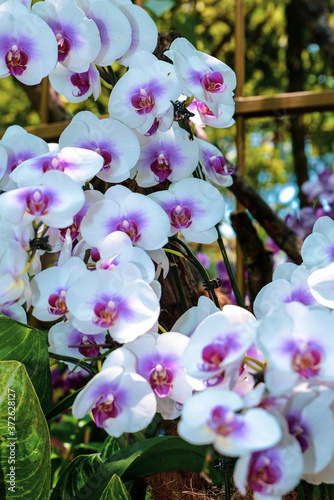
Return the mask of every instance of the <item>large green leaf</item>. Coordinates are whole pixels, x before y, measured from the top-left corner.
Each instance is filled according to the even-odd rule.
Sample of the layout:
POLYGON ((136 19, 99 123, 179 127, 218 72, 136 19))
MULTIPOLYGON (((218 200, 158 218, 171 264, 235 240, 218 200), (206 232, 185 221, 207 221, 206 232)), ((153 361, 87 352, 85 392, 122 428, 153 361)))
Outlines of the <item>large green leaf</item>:
POLYGON ((0 444, 0 499, 16 500, 46 500, 49 496, 51 473, 51 459, 50 438, 47 424, 34 388, 23 364, 16 361, 0 361, 0 444), (15 477, 14 483, 10 483, 7 479, 15 477))
MULTIPOLYGON (((63 473, 60 477, 55 488, 52 493, 50 500, 73 500, 82 486, 86 484, 88 480, 99 468, 102 462, 98 454, 94 454, 90 455, 81 455, 77 457, 68 465, 63 473)), ((77 498, 90 499, 90 486, 86 490, 88 496, 80 496, 77 498)), ((106 485, 109 479, 109 478, 103 482, 104 487, 106 485)))
POLYGON ((111 479, 107 486, 101 495, 100 500, 131 500, 131 497, 128 492, 120 477, 114 474, 111 479))
POLYGON ((44 413, 50 409, 52 398, 52 392, 51 375, 49 365, 47 333, 22 324, 6 316, 0 315, 0 343, 1 347, 0 356, 0 361, 11 360, 15 360, 25 365, 28 374, 31 380, 41 404, 44 413))
MULTIPOLYGON (((76 498, 87 498, 89 494, 89 500, 99 500, 108 482, 115 473, 125 482, 133 480, 159 472, 179 470, 201 471, 203 468, 208 447, 191 445, 180 438, 176 436, 163 436, 161 437, 148 439, 137 443, 121 450, 99 466, 95 472, 88 478, 87 482, 80 490, 76 498)), ((222 482, 221 473, 216 470, 211 464, 208 464, 211 479, 217 484, 222 482)))
POLYGON ((108 436, 105 441, 101 452, 100 457, 103 462, 112 458, 112 456, 120 450, 120 446, 117 439, 111 436, 108 436))

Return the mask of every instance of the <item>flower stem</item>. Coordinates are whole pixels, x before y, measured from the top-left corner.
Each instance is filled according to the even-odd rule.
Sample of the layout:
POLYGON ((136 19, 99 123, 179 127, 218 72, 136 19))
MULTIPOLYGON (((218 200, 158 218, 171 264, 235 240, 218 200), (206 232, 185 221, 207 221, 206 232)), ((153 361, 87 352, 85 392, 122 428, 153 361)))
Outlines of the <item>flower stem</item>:
MULTIPOLYGON (((201 275, 203 280, 206 281, 210 281, 210 277, 207 271, 204 267, 203 265, 195 255, 183 241, 176 237, 174 237, 172 241, 176 242, 177 243, 182 247, 185 249, 189 258, 188 260, 195 266, 201 275)), ((216 294, 214 290, 208 290, 210 297, 215 303, 215 305, 220 309, 220 305, 216 294)))
POLYGON ((176 263, 173 254, 167 254, 168 257, 170 261, 170 268, 174 278, 176 286, 178 290, 181 303, 182 304, 183 312, 185 312, 189 309, 187 301, 182 284, 179 273, 177 264, 176 263))
POLYGON ((185 256, 180 252, 170 249, 163 248, 163 249, 166 253, 170 253, 178 256, 182 258, 185 258, 185 256))
MULTIPOLYGON (((37 250, 37 247, 34 247, 31 252, 30 257, 24 269, 19 274, 15 276, 16 280, 18 278, 27 272, 32 264, 35 254, 37 250)), ((39 238, 43 238, 45 235, 45 234, 49 228, 49 226, 45 226, 39 238)), ((35 228, 35 233, 36 235, 36 230, 38 230, 39 226, 36 227, 38 228, 35 228)))
POLYGON ((81 367, 86 371, 94 375, 96 374, 96 372, 89 364, 75 358, 67 356, 55 354, 56 353, 49 352, 49 357, 56 360, 61 361, 69 362, 76 365, 81 367))
POLYGON ((235 276, 234 275, 229 261, 223 241, 220 231, 218 223, 215 227, 216 227, 218 235, 218 237, 217 241, 224 260, 227 271, 231 284, 236 300, 237 304, 241 307, 246 308, 245 304, 238 287, 235 276))

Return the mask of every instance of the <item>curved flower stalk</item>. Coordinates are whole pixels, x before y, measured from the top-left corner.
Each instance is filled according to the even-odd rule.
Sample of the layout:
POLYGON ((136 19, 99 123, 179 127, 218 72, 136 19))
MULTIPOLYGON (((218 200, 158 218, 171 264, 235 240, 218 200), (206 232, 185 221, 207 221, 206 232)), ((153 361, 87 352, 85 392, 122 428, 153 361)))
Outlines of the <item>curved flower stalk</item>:
MULTIPOLYGON (((221 312, 209 298, 201 297, 196 306, 189 309, 173 254, 195 263, 205 281, 211 278, 181 238, 173 238, 179 231, 186 240, 202 244, 217 241, 225 260, 226 252, 218 229, 226 206, 218 188, 231 185, 233 171, 218 148, 204 141, 190 139, 187 108, 195 113, 193 121, 201 126, 226 127, 233 123, 235 74, 227 65, 201 52, 184 39, 176 39, 167 53, 173 64, 160 61, 152 55, 157 39, 157 29, 145 11, 128 0, 48 0, 36 4, 29 13, 30 1, 0 0, 0 76, 14 75, 29 83, 33 64, 44 66, 43 57, 54 50, 56 59, 46 64, 55 89, 74 102, 83 101, 92 92, 97 99, 101 88, 96 64, 109 65, 116 61, 130 68, 117 83, 113 68, 101 69, 101 75, 109 74, 113 88, 109 102, 110 118, 100 120, 88 111, 78 113, 56 144, 49 145, 15 126, 8 129, 0 145, 0 221, 0 312, 24 322, 31 303, 36 319, 55 322, 48 334, 54 358, 71 361, 94 375, 73 403, 73 415, 79 419, 91 412, 96 425, 115 437, 147 428, 157 412, 164 420, 180 418, 179 435, 190 443, 212 445, 218 452, 238 459, 234 475, 236 485, 243 494, 249 486, 258 500, 277 500, 303 478, 315 484, 323 480, 334 482, 333 408, 334 394, 334 344, 333 303, 333 221, 326 217, 318 221, 303 248, 304 265, 286 264, 277 268, 273 282, 260 292, 254 306, 258 319, 243 307, 225 306, 221 312), (185 315, 165 323, 175 323, 171 332, 159 317, 165 299, 163 281, 168 273, 169 263, 185 315), (50 257, 56 264, 42 271, 40 254, 60 252, 50 257), (40 30, 28 48, 26 36, 28 28, 34 36, 37 11, 40 30), (168 190, 154 192, 151 188, 165 181, 168 190), (181 92, 193 97, 184 102, 181 92), (115 184, 107 190, 104 182, 115 184), (117 184, 124 181, 131 189, 117 184), (47 18, 52 30, 42 20, 47 18)), ((239 304, 243 304, 229 264, 225 261, 239 304)), ((45 71, 36 67, 36 81, 45 71)))

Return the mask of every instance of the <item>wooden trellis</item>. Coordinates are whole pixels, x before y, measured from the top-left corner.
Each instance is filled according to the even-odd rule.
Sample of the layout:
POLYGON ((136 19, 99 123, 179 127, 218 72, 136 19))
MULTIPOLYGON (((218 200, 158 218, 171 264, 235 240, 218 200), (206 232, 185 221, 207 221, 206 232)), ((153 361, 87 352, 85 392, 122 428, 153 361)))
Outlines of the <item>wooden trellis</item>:
MULTIPOLYGON (((329 111, 334 109, 334 91, 316 92, 311 92, 307 91, 279 94, 269 97, 254 96, 250 97, 244 97, 245 69, 245 22, 244 5, 243 0, 236 0, 235 45, 235 69, 237 80, 237 85, 235 94, 236 110, 235 108, 236 130, 237 162, 238 169, 242 175, 245 175, 245 122, 246 118, 270 116, 275 117, 301 113, 302 114, 315 111, 329 111)), ((244 269, 241 251, 237 244, 237 281, 242 294, 244 296, 244 269)), ((237 208, 242 208, 238 203, 237 208)))

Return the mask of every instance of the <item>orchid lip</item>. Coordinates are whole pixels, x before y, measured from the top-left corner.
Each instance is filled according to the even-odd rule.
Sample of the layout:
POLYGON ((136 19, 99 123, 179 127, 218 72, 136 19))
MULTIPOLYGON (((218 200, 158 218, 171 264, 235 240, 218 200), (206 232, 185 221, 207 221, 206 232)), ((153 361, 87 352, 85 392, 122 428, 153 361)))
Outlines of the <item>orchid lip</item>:
POLYGON ((155 393, 158 397, 163 398, 168 397, 173 387, 173 383, 174 375, 172 370, 168 367, 164 367, 158 362, 155 367, 151 371, 149 377, 149 381, 152 388, 155 393))
POLYGON ((106 425, 103 424, 110 419, 117 417, 121 411, 121 410, 117 404, 116 399, 113 394, 109 394, 106 396, 101 396, 96 403, 96 404, 92 411, 93 418, 97 426, 102 428, 106 425))
POLYGON ((171 225, 176 228, 178 229, 183 228, 188 228, 192 223, 191 217, 192 215, 190 208, 186 206, 177 205, 176 207, 172 208, 171 212, 170 213, 171 225))
POLYGON ((93 336, 89 336, 85 335, 82 339, 80 345, 83 346, 79 348, 79 353, 86 357, 94 357, 98 356, 100 352, 100 348, 95 346, 97 343, 93 336))
POLYGON ((159 182, 163 182, 170 176, 172 172, 170 160, 169 160, 168 156, 163 153, 161 153, 150 165, 150 167, 151 171, 155 174, 159 182))
POLYGON ((29 59, 28 53, 22 49, 21 49, 14 43, 11 48, 7 53, 5 58, 7 67, 11 75, 16 76, 21 76, 26 70, 29 59))
POLYGON ((56 315, 63 315, 67 313, 68 313, 68 311, 66 303, 66 292, 67 291, 63 290, 59 293, 55 293, 50 295, 48 299, 48 303, 49 305, 48 309, 49 313, 56 315))
POLYGON ((58 60, 60 63, 64 61, 68 55, 70 51, 71 47, 71 43, 68 37, 65 36, 60 33, 57 33, 56 38, 57 38, 58 50, 58 60))
POLYGON ((241 416, 234 413, 231 409, 226 406, 222 405, 217 405, 211 410, 209 420, 208 418, 207 425, 216 433, 224 437, 228 437, 229 435, 240 430, 244 425, 244 423, 241 416))
POLYGON ((222 92, 227 88, 227 84, 224 83, 224 81, 223 77, 221 73, 217 71, 208 71, 202 75, 200 79, 201 84, 205 90, 209 91, 207 92, 218 93, 222 92))
POLYGON ((320 349, 316 346, 309 344, 305 344, 300 347, 293 352, 292 363, 292 367, 294 371, 307 378, 314 377, 318 375, 321 369, 322 353, 320 349))
POLYGON ((116 226, 115 231, 119 231, 124 232, 128 235, 133 243, 135 243, 139 241, 141 237, 141 235, 139 232, 138 224, 133 220, 129 219, 124 219, 123 221, 118 223, 116 226))
POLYGON ((253 453, 252 456, 249 467, 248 478, 248 483, 252 490, 259 493, 266 492, 269 486, 273 485, 278 482, 279 482, 282 476, 282 471, 280 466, 281 460, 275 450, 268 450, 253 453))
POLYGON ((34 191, 29 193, 26 197, 27 208, 27 212, 33 215, 46 215, 48 212, 48 207, 51 200, 49 195, 40 191, 38 188, 34 191))
POLYGON ((73 96, 76 97, 80 97, 82 96, 89 91, 90 85, 90 77, 89 72, 85 72, 83 73, 74 73, 70 78, 72 85, 78 88, 78 92, 72 91, 73 96))
POLYGON ((136 112, 137 113, 141 115, 144 114, 151 112, 155 105, 155 101, 154 96, 151 92, 144 89, 140 89, 140 90, 133 94, 131 98, 131 103, 134 108, 135 108, 136 112))
POLYGON ((119 309, 115 303, 110 299, 107 304, 103 302, 99 302, 95 305, 94 309, 94 313, 93 322, 94 324, 107 329, 116 324, 118 320, 119 316, 119 309))

